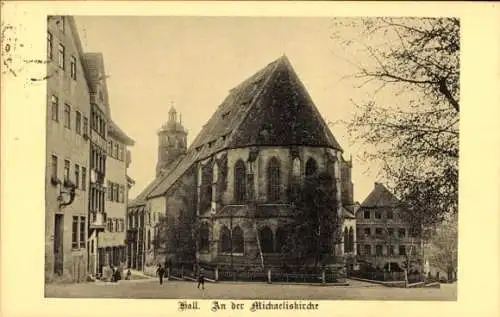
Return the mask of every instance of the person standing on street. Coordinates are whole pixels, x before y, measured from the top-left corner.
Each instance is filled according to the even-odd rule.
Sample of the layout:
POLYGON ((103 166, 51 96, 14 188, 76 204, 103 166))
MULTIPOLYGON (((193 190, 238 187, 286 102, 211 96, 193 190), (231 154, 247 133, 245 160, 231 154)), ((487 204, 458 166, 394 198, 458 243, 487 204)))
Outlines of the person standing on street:
POLYGON ((197 288, 199 289, 201 284, 202 288, 203 290, 204 288, 204 284, 205 280, 204 273, 204 269, 202 268, 200 268, 199 273, 198 279, 198 283, 197 288))
POLYGON ((110 264, 110 281, 112 282, 116 282, 115 277, 116 277, 115 274, 115 270, 114 266, 110 264))
POLYGON ((159 282, 161 286, 163 283, 163 279, 165 272, 165 271, 161 264, 158 264, 158 268, 156 272, 157 276, 159 276, 159 282))

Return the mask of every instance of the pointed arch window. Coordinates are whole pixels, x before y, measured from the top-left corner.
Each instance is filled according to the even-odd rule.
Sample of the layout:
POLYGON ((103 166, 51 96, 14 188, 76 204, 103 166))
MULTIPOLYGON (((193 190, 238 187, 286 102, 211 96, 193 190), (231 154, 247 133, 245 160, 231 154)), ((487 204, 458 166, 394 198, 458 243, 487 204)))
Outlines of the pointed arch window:
POLYGON ((349 252, 349 236, 348 229, 346 228, 344 228, 343 238, 344 252, 349 252))
POLYGON ((207 211, 210 208, 213 196, 213 184, 212 186, 213 178, 213 174, 212 165, 208 164, 202 167, 201 183, 200 190, 200 211, 203 212, 207 211))
POLYGON ((296 157, 297 158, 294 158, 292 165, 292 175, 295 177, 299 177, 301 174, 301 163, 300 159, 296 157))
POLYGON ((305 171, 306 177, 309 177, 315 175, 317 170, 317 165, 316 161, 312 158, 309 158, 306 163, 305 171))
POLYGON ((287 245, 288 233, 284 228, 278 228, 276 231, 276 252, 279 253, 286 253, 287 249, 287 245))
POLYGON ((218 164, 215 162, 213 166, 212 173, 213 178, 212 183, 212 200, 213 202, 217 202, 219 201, 218 197, 219 195, 217 185, 218 187, 218 183, 219 171, 218 164))
POLYGON ((349 252, 353 252, 354 250, 354 231, 352 226, 351 228, 350 226, 348 235, 349 237, 348 244, 348 248, 349 252))
POLYGON ((273 253, 274 251, 274 239, 272 230, 268 227, 266 226, 259 230, 259 234, 261 249, 263 253, 273 253))
POLYGON ((246 168, 245 164, 242 160, 238 160, 235 165, 234 168, 234 198, 235 202, 240 203, 245 202, 246 198, 246 179, 247 181, 246 168))
POLYGON ((231 252, 231 234, 229 230, 226 226, 224 226, 221 228, 220 235, 220 251, 223 253, 227 253, 231 252))
POLYGON ((205 222, 201 224, 200 231, 200 251, 208 251, 209 249, 209 227, 207 223, 205 222))
POLYGON ((267 182, 268 186, 267 190, 268 202, 276 202, 280 200, 281 185, 280 174, 280 161, 274 157, 269 160, 267 171, 267 182))
POLYGON ((233 229, 232 236, 232 241, 233 253, 244 253, 244 241, 243 230, 238 226, 233 229))

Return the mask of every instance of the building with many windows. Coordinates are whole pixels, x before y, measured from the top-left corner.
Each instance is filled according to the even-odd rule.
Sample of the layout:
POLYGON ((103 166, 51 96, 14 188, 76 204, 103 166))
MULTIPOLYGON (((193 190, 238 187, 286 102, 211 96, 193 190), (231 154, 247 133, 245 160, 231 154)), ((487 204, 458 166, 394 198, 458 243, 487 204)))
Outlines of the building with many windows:
POLYGON ((119 266, 126 260, 125 239, 125 228, 128 193, 128 187, 127 169, 131 158, 126 146, 131 146, 135 143, 113 121, 111 117, 110 104, 106 81, 106 75, 102 53, 85 53, 84 58, 89 81, 91 108, 91 120, 90 191, 89 256, 90 262, 89 266, 91 274, 100 275, 104 266, 119 266))
POLYGON ((96 274, 101 266, 111 264, 116 265, 125 260, 125 234, 128 191, 131 182, 126 173, 130 160, 130 153, 126 148, 134 143, 116 124, 111 118, 103 59, 101 53, 84 53, 73 16, 50 16, 48 20, 47 41, 47 133, 46 208, 45 271, 46 280, 62 279, 76 282, 83 281, 89 273, 96 274))
POLYGON ((87 236, 89 201, 89 177, 90 163, 89 156, 91 145, 89 138, 89 124, 91 113, 89 92, 83 64, 83 51, 73 17, 48 16, 47 37, 47 84, 46 157, 45 216, 45 277, 47 281, 62 279, 77 282, 81 281, 87 276, 87 236))
POLYGON ((421 263, 421 253, 422 251, 421 240, 417 237, 411 234, 411 227, 407 215, 408 211, 394 195, 381 183, 376 183, 372 191, 358 208, 356 214, 357 244, 358 262, 368 264, 376 268, 394 270, 398 268, 404 268, 408 260, 409 268, 413 267, 418 270, 421 263))
MULTIPOLYGON (((350 164, 343 160, 341 148, 329 129, 294 70, 287 57, 283 56, 268 65, 233 89, 204 126, 188 149, 186 145, 186 135, 173 109, 170 114, 169 119, 159 136, 159 159, 156 178, 148 185, 129 208, 130 213, 144 213, 149 216, 151 226, 161 215, 167 218, 168 228, 166 245, 162 247, 164 260, 180 262, 197 260, 215 265, 232 264, 245 266, 260 263, 263 257, 267 265, 279 265, 287 261, 284 250, 288 234, 285 226, 293 217, 294 208, 290 195, 293 185, 315 175, 326 173, 335 183, 333 212, 341 218, 343 222, 347 220, 346 213, 350 215, 349 222, 345 227, 354 230, 353 214, 347 210, 343 211, 343 205, 352 206, 352 184, 350 178, 350 164), (188 244, 196 245, 196 254, 186 254, 188 244), (196 236, 189 229, 193 223, 196 227, 196 236)), ((338 243, 331 238, 331 261, 338 261, 344 250, 342 242, 338 243)), ((355 239, 347 241, 347 252, 355 249, 355 239)))
POLYGON ((126 146, 132 146, 134 143, 114 122, 110 121, 108 132, 108 152, 106 173, 107 195, 106 203, 107 223, 106 230, 100 235, 99 239, 100 265, 111 265, 124 267, 126 259, 126 227, 129 179, 127 175, 127 169, 130 163, 130 153, 126 146))

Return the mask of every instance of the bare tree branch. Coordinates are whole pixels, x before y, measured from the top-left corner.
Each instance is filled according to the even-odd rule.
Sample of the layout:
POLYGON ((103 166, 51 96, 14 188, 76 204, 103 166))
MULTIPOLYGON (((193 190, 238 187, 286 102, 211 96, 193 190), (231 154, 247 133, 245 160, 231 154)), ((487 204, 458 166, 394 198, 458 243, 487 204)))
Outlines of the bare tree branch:
POLYGON ((362 159, 379 162, 383 176, 402 200, 416 210, 415 225, 433 225, 441 221, 444 214, 458 211, 458 173, 459 135, 460 21, 454 18, 347 18, 334 20, 333 37, 346 50, 346 56, 360 60, 371 60, 365 65, 356 67, 360 71, 353 78, 361 82, 353 87, 372 87, 366 84, 381 83, 373 88, 374 95, 383 89, 395 96, 401 95, 407 99, 408 105, 388 100, 394 104, 383 105, 367 100, 355 104, 357 112, 346 125, 353 142, 364 146, 361 155, 362 159), (352 34, 357 34, 359 38, 352 38, 352 34), (354 50, 356 46, 363 49, 354 50))

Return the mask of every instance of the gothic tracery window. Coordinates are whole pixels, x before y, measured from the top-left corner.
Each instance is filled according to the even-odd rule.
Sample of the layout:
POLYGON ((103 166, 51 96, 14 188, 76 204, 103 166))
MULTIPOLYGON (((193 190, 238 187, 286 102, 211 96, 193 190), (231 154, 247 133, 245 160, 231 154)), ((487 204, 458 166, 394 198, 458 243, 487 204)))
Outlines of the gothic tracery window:
POLYGON ((353 252, 354 250, 354 234, 353 227, 350 227, 349 230, 349 237, 348 244, 349 252, 353 252))
POLYGON ((312 176, 316 173, 317 169, 317 165, 316 161, 312 158, 309 158, 306 163, 305 171, 306 177, 308 177, 312 176))
POLYGON ((344 228, 343 239, 344 248, 344 252, 349 252, 349 238, 348 229, 346 228, 344 228))
POLYGON ((213 173, 212 166, 208 165, 202 167, 201 173, 202 173, 201 177, 200 196, 201 194, 200 201, 200 211, 203 212, 207 211, 210 208, 213 196, 213 188, 212 184, 213 180, 213 173))
POLYGON ((273 253, 274 251, 274 241, 273 234, 272 230, 268 227, 267 226, 261 229, 260 228, 259 234, 261 249, 263 253, 273 253))
POLYGON ((223 253, 231 252, 231 234, 229 230, 226 226, 223 226, 220 231, 220 251, 223 253))
POLYGON ((233 253, 244 253, 244 241, 243 230, 238 226, 237 226, 233 229, 232 234, 232 241, 233 253))
POLYGON ((268 186, 267 191, 268 201, 272 202, 276 202, 280 200, 281 183, 280 176, 280 162, 274 157, 269 160, 267 171, 267 182, 268 186))
POLYGON ((283 228, 278 228, 276 231, 276 252, 279 253, 285 253, 287 248, 287 243, 288 235, 287 231, 283 228))
POLYGON ((246 173, 246 167, 243 161, 242 160, 238 160, 235 165, 234 170, 234 196, 235 202, 244 202, 246 199, 246 182, 247 178, 246 173))
POLYGON ((209 227, 207 223, 205 222, 201 224, 200 231, 200 251, 208 251, 209 249, 209 227))

